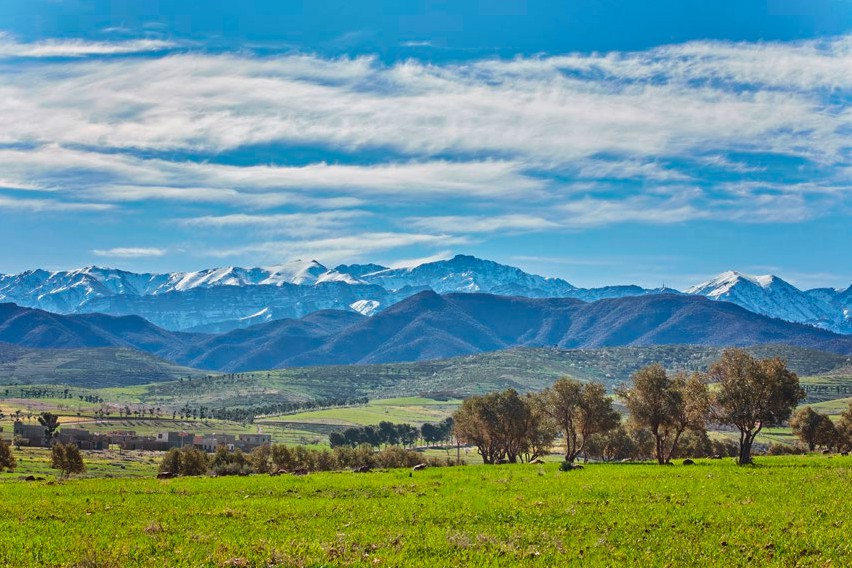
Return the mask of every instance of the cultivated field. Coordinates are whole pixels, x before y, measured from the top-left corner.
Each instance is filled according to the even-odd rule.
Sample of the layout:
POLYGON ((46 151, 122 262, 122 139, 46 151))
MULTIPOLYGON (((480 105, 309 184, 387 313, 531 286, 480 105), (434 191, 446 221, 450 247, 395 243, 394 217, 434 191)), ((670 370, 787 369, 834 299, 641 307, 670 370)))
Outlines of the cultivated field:
POLYGON ((162 481, 151 479, 85 479, 49 484, 45 482, 7 482, 0 485, 0 566, 264 566, 358 565, 363 566, 500 566, 517 563, 553 566, 558 564, 660 566, 849 566, 852 562, 852 499, 845 498, 852 483, 852 457, 759 457, 757 467, 738 467, 730 461, 699 461, 696 466, 590 465, 583 470, 560 472, 556 464, 441 468, 422 471, 394 470, 369 474, 333 473, 275 477, 191 478, 162 481))

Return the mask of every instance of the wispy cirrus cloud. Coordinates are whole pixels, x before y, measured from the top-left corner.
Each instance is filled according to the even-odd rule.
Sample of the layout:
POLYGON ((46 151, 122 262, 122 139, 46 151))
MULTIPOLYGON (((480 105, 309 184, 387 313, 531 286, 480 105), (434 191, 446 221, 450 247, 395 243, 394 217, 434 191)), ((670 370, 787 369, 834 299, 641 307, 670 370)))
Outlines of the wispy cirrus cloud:
POLYGON ((59 200, 47 199, 18 198, 0 195, 0 210, 7 210, 31 212, 35 213, 50 212, 99 212, 108 211, 116 207, 109 203, 71 202, 59 200))
POLYGON ((320 256, 328 263, 357 260, 371 254, 414 246, 444 247, 469 244, 471 240, 462 236, 439 235, 420 233, 392 232, 367 232, 341 236, 307 240, 301 239, 257 242, 229 249, 208 250, 202 255, 216 258, 239 257, 248 254, 258 258, 276 262, 283 258, 310 258, 320 256))
POLYGON ((160 52, 172 49, 177 46, 174 42, 154 39, 141 39, 116 42, 100 42, 75 39, 56 39, 34 42, 21 42, 16 40, 8 34, 0 32, 0 58, 18 57, 23 58, 77 58, 90 56, 123 55, 138 53, 160 52))
POLYGON ((165 249, 157 248, 135 247, 118 247, 109 249, 95 249, 91 251, 94 255, 101 257, 120 258, 135 258, 158 257, 165 255, 167 251, 165 249))

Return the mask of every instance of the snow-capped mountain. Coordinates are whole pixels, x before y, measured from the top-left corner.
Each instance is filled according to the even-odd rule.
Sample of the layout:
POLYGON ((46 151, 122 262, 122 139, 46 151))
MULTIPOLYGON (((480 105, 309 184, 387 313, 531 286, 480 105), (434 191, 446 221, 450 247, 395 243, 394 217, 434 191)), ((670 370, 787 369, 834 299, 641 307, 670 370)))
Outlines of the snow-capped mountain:
MULTIPOLYGON (((375 264, 341 265, 331 269, 314 260, 296 261, 264 268, 223 267, 197 271, 154 274, 95 267, 53 272, 37 269, 14 275, 0 275, 0 301, 66 314, 99 312, 114 315, 139 315, 166 329, 220 332, 284 318, 299 318, 316 311, 335 308, 371 316, 420 291, 485 293, 536 298, 565 297, 586 301, 658 294, 681 294, 673 289, 647 289, 627 284, 588 289, 578 288, 561 279, 538 276, 510 266, 461 254, 452 259, 425 263, 409 268, 390 268, 375 264)), ((845 290, 821 289, 803 291, 775 276, 752 276, 728 271, 704 283, 687 289, 684 293, 735 303, 753 312, 794 322, 810 324, 841 333, 852 333, 852 286, 845 290)))
POLYGON ((753 312, 789 321, 808 324, 843 333, 852 333, 848 316, 849 306, 847 301, 845 316, 842 294, 836 290, 826 289, 803 291, 774 275, 753 276, 729 270, 717 276, 711 280, 686 289, 684 293, 704 296, 716 300, 732 302, 753 312))
POLYGON ((438 293, 459 292, 475 292, 532 297, 566 297, 577 289, 564 280, 556 278, 547 278, 526 273, 520 269, 467 255, 458 255, 451 259, 432 262, 408 268, 383 269, 372 272, 359 274, 360 279, 368 283, 378 285, 390 291, 396 291, 411 287, 422 289, 430 289, 438 293))

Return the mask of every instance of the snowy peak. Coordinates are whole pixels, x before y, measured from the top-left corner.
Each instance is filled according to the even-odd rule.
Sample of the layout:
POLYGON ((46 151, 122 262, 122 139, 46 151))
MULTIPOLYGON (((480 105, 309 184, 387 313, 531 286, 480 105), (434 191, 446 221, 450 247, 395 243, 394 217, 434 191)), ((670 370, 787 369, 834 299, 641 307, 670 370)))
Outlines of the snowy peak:
POLYGON ((685 293, 705 296, 714 300, 727 301, 737 304, 753 312, 785 320, 808 324, 840 331, 838 316, 841 311, 826 295, 812 292, 804 292, 775 275, 754 276, 728 270, 709 281, 687 289, 685 293))
POLYGON ((439 293, 454 292, 478 292, 535 297, 556 297, 568 295, 575 287, 558 278, 547 278, 527 273, 518 268, 466 255, 457 255, 453 259, 431 262, 412 267, 389 269, 364 274, 360 277, 366 282, 379 285, 389 290, 399 290, 407 287, 418 288, 429 288, 439 293))
POLYGON ((756 276, 745 274, 735 271, 728 271, 720 274, 709 281, 697 285, 684 290, 688 294, 697 294, 709 297, 718 297, 729 293, 737 287, 757 286, 766 290, 776 284, 791 286, 781 279, 773 275, 768 275, 756 276))

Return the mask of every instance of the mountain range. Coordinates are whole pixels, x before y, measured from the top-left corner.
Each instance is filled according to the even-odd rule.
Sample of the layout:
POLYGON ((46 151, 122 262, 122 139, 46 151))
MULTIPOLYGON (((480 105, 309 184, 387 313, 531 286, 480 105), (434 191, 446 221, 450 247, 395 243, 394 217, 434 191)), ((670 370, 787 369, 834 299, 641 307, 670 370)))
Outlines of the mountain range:
POLYGON ((0 275, 0 301, 62 314, 100 313, 118 316, 137 315, 165 329, 176 331, 218 333, 278 320, 300 318, 319 310, 342 310, 372 316, 416 294, 429 290, 439 293, 484 293, 531 298, 569 298, 587 301, 640 296, 686 294, 734 303, 755 313, 845 334, 852 334, 852 286, 844 290, 825 288, 803 291, 775 276, 751 276, 731 271, 681 292, 670 289, 646 289, 632 284, 580 289, 561 279, 540 277, 506 265, 461 254, 451 259, 425 263, 410 268, 389 268, 375 264, 352 264, 328 268, 316 261, 297 261, 266 268, 227 267, 190 272, 162 273, 139 273, 96 267, 54 272, 38 269, 12 275, 0 275))
POLYGON ((572 298, 528 298, 477 293, 440 294, 424 290, 370 317, 348 310, 320 310, 299 319, 284 319, 218 334, 174 332, 159 327, 139 317, 92 314, 61 315, 9 304, 0 304, 0 342, 38 348, 131 347, 179 364, 202 369, 232 372, 296 366, 358 364, 432 360, 516 347, 580 348, 680 344, 719 346, 745 346, 776 343, 812 348, 844 355, 852 355, 852 337, 760 315, 728 302, 718 302, 696 295, 656 294, 585 302, 572 298))

